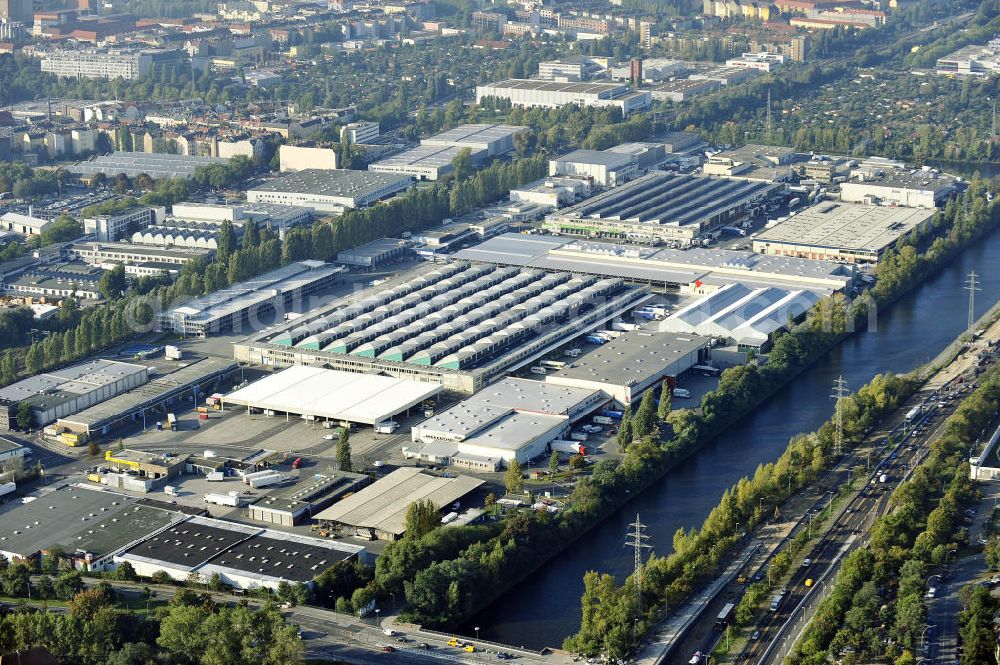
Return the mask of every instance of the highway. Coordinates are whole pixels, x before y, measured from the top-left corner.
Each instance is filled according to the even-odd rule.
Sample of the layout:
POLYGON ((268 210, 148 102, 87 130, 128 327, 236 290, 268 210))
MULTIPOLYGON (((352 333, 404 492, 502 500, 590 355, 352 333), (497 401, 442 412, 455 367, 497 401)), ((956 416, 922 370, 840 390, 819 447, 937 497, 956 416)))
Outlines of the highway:
POLYGON ((827 531, 811 549, 801 554, 802 565, 796 569, 787 585, 788 592, 781 597, 774 611, 767 610, 757 623, 746 630, 759 632, 758 640, 750 640, 736 659, 752 663, 780 663, 801 634, 820 598, 824 596, 833 582, 843 557, 850 551, 866 543, 869 530, 876 519, 885 514, 892 491, 905 481, 929 452, 929 444, 941 434, 947 417, 952 414, 974 384, 974 372, 963 371, 944 381, 931 381, 900 410, 907 410, 917 403, 924 407, 923 414, 909 427, 905 422, 892 430, 905 436, 890 450, 878 467, 868 478, 866 486, 839 512, 827 531), (883 472, 889 477, 883 484, 877 479, 883 472), (807 580, 813 581, 806 587, 807 580))

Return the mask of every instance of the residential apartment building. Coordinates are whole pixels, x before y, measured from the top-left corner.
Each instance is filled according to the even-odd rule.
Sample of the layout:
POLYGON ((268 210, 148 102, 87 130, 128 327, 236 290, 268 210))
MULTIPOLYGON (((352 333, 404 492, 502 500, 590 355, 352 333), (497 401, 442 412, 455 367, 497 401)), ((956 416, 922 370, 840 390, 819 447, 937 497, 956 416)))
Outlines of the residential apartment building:
POLYGON ((110 79, 121 78, 127 80, 137 79, 153 71, 155 67, 179 64, 183 61, 184 55, 180 50, 119 50, 86 49, 82 50, 58 50, 43 54, 41 61, 41 71, 63 77, 101 79, 110 79))

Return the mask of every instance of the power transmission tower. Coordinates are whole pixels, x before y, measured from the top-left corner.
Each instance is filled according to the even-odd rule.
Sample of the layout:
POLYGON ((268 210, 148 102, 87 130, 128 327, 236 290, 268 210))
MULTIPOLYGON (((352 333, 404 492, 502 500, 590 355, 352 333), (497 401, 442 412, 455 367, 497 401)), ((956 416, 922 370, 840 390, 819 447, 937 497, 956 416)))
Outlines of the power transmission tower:
POLYGON ((839 376, 834 382, 833 394, 830 396, 836 399, 835 408, 835 455, 839 458, 842 453, 843 443, 843 415, 841 405, 843 400, 849 393, 846 382, 843 376, 839 376))
POLYGON ((641 614, 642 592, 642 553, 643 549, 652 549, 652 546, 646 542, 649 538, 645 533, 646 525, 642 524, 637 513, 635 522, 629 525, 630 531, 626 539, 625 546, 634 548, 634 577, 636 581, 637 611, 636 618, 641 614))
POLYGON ((968 277, 963 288, 969 292, 969 300, 968 317, 967 330, 971 330, 975 321, 974 307, 975 303, 975 292, 982 290, 979 286, 978 276, 973 270, 968 277))

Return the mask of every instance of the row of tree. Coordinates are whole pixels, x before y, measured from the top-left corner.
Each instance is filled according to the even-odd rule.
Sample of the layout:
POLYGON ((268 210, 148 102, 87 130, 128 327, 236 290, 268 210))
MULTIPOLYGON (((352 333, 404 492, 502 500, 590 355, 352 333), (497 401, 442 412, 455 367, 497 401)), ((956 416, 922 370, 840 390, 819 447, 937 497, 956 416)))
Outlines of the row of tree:
MULTIPOLYGON (((962 525, 963 510, 975 497, 975 489, 970 479, 967 452, 989 427, 1000 405, 1000 370, 993 369, 981 377, 979 386, 946 422, 943 434, 931 443, 929 456, 914 470, 911 479, 899 486, 890 499, 891 510, 872 525, 870 544, 847 555, 829 596, 819 606, 812 622, 790 656, 791 663, 826 663, 830 655, 852 652, 859 663, 887 658, 897 663, 913 663, 917 646, 927 622, 923 598, 930 570, 946 562, 948 555, 967 543, 968 534, 962 525)), ((962 663, 987 662, 973 658, 962 663)))

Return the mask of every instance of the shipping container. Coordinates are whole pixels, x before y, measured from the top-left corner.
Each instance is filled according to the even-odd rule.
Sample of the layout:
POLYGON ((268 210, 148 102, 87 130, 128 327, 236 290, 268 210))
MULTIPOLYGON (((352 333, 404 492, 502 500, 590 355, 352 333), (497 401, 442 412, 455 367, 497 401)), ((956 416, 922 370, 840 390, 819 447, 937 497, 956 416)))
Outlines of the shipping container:
POLYGON ((220 471, 210 472, 211 473, 206 474, 206 480, 210 482, 219 482, 225 480, 225 476, 224 472, 220 471))
POLYGON ((610 425, 614 424, 615 420, 610 417, 606 416, 594 416, 591 420, 595 423, 603 425, 610 425))
POLYGON ((562 354, 567 357, 574 358, 579 357, 582 352, 581 348, 573 348, 565 349, 562 354))
POLYGON ((538 375, 546 375, 547 371, 545 367, 538 366, 534 366, 530 368, 530 373, 538 375))
POLYGON ((249 483, 250 487, 254 489, 259 489, 283 483, 289 480, 290 477, 282 474, 274 473, 273 474, 260 477, 252 478, 249 483))
POLYGON ((391 434, 395 432, 398 428, 398 424, 394 421, 383 421, 375 424, 375 432, 383 434, 391 434))

